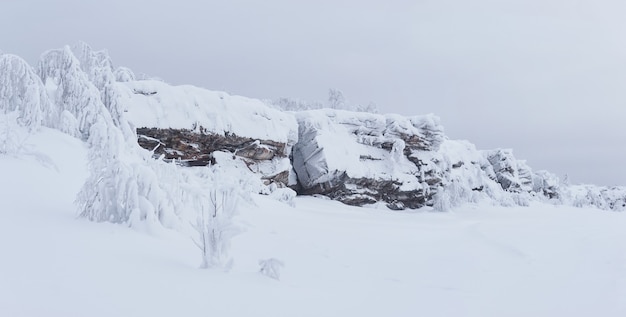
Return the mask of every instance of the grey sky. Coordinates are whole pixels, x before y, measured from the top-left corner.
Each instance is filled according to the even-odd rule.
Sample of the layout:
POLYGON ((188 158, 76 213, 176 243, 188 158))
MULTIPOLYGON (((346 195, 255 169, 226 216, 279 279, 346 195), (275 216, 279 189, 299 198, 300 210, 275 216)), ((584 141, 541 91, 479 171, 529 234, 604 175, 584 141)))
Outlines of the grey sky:
POLYGON ((229 1, 67 0, 63 1, 1 0, 0 49, 23 57, 33 64, 44 50, 83 40, 97 49, 106 48, 116 64, 159 77, 173 84, 190 84, 257 98, 293 97, 308 100, 325 100, 328 88, 340 88, 352 103, 376 102, 383 111, 411 115, 431 112, 440 115, 449 137, 467 139, 482 149, 501 147, 513 149, 517 158, 525 158, 533 169, 547 169, 561 176, 567 172, 573 182, 587 182, 605 185, 626 184, 626 61, 626 2, 617 0, 493 0, 340 1, 234 0, 229 1))

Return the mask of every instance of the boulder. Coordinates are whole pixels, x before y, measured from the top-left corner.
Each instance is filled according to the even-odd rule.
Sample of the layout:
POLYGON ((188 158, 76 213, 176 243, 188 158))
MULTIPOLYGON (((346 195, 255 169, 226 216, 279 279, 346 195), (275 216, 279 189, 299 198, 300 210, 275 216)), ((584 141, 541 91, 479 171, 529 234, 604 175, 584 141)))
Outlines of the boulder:
POLYGON ((294 113, 299 123, 298 142, 293 149, 293 165, 298 178, 298 193, 303 194, 320 194, 351 205, 362 205, 383 202, 392 209, 417 208, 427 205, 434 193, 431 189, 441 181, 429 168, 429 156, 421 154, 437 151, 444 138, 443 131, 436 116, 408 117, 362 113, 328 109, 321 109, 294 113))

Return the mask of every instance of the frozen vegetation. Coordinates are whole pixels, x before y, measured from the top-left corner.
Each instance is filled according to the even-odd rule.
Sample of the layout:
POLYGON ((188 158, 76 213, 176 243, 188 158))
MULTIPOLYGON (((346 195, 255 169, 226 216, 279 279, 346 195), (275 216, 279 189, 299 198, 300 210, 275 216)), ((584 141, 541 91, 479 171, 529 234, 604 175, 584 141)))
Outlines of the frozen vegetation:
POLYGON ((135 75, 129 68, 115 67, 107 53, 81 43, 44 53, 35 69, 17 56, 0 53, 0 204, 0 248, 3 252, 0 282, 0 316, 162 316, 208 314, 233 316, 414 316, 418 315, 463 316, 622 316, 626 314, 626 249, 616 241, 625 240, 626 206, 626 188, 571 184, 546 171, 535 171, 507 149, 479 150, 468 141, 449 140, 435 115, 407 117, 374 113, 375 107, 352 107, 338 90, 329 91, 328 109, 288 100, 267 102, 189 86, 176 86, 135 75))

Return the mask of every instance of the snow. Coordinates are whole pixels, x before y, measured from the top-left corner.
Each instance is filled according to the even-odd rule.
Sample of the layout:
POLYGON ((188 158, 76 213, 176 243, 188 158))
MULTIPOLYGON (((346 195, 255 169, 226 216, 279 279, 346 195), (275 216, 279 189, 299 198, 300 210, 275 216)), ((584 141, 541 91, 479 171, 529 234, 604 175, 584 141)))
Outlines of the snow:
POLYGON ((226 133, 232 133, 238 136, 293 144, 297 139, 297 124, 294 117, 266 105, 262 101, 239 96, 231 95, 225 92, 212 91, 188 85, 182 86, 171 86, 163 82, 151 80, 118 83, 116 87, 125 92, 123 103, 127 105, 128 119, 137 127, 148 127, 186 129, 195 130, 201 127, 210 132, 222 135, 226 133))
POLYGON ((255 207, 241 209, 236 222, 246 230, 234 238, 231 253, 235 263, 230 271, 197 269, 202 258, 187 233, 164 230, 146 234, 123 225, 90 222, 77 216, 73 202, 87 176, 87 149, 83 142, 54 130, 44 129, 26 140, 30 146, 51 159, 56 167, 45 166, 31 156, 0 156, 0 201, 2 205, 0 212, 0 316, 177 316, 200 315, 233 316, 612 316, 626 316, 626 243, 626 213, 560 206, 532 202, 529 207, 506 208, 484 204, 467 204, 444 213, 425 209, 409 212, 394 212, 384 209, 349 207, 333 201, 309 197, 296 197, 295 208, 263 196, 254 196, 255 207), (263 259, 275 259, 283 264, 278 281, 261 274, 259 264, 263 259))
MULTIPOLYGON (((114 67, 107 54, 83 44, 45 52, 36 72, 19 57, 0 55, 0 147, 0 273, 0 316, 170 316, 174 315, 267 316, 626 316, 626 244, 626 213, 602 211, 626 209, 626 188, 565 184, 548 172, 534 172, 508 150, 479 151, 469 142, 447 140, 435 115, 407 118, 394 115, 378 115, 327 109, 284 114, 257 100, 186 86, 171 86, 156 80, 135 81, 131 70, 114 67), (416 177, 430 173, 443 180, 435 199, 441 213, 427 207, 409 212, 391 211, 380 203, 361 209, 314 197, 296 197, 292 189, 262 185, 243 161, 233 159, 231 153, 215 152, 217 166, 188 169, 156 160, 136 143, 137 136, 127 119, 135 126, 188 129, 287 143, 289 149, 300 135, 306 137, 296 146, 313 181, 345 171, 349 176, 400 180, 403 191, 421 186, 416 177), (192 224, 202 210, 210 212, 211 193, 244 198, 228 218, 211 219, 219 226, 204 226, 213 234, 230 228, 235 238, 211 241, 223 252, 211 270, 200 270, 201 252, 194 246, 192 224), (419 168, 403 154, 412 137, 420 139, 408 155, 425 161, 419 168), (119 224, 88 222, 87 218, 119 224), (235 264, 223 263, 232 256, 235 264), (494 206, 494 202, 516 207, 494 206)), ((252 166, 265 173, 289 169, 288 158, 252 166)))

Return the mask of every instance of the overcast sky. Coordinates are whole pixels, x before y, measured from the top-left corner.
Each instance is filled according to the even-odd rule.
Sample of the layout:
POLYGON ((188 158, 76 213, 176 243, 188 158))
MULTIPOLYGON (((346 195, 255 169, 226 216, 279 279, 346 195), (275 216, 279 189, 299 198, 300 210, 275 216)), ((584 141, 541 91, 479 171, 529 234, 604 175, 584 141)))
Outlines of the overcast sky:
POLYGON ((257 98, 290 97, 313 101, 326 99, 328 88, 341 89, 351 103, 376 103, 382 111, 410 115, 434 113, 440 116, 448 135, 455 139, 468 139, 481 149, 512 148, 516 157, 526 159, 533 169, 547 169, 562 177, 567 172, 571 181, 607 185, 626 184, 626 0, 410 0, 362 1, 231 0, 227 1, 157 0, 0 0, 0 50, 19 55, 34 65, 42 51, 83 40, 96 49, 107 49, 116 64, 158 77, 173 84, 189 84, 257 98))

